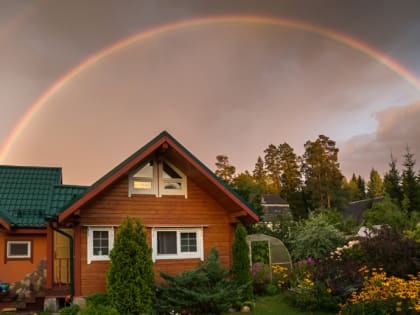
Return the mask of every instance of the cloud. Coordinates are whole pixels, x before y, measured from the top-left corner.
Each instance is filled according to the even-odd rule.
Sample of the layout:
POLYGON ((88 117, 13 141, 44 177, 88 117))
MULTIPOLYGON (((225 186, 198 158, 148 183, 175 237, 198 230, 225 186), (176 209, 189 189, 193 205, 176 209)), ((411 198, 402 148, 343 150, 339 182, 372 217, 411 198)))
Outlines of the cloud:
POLYGON ((374 115, 378 123, 375 133, 360 135, 353 137, 340 146, 342 148, 340 153, 341 167, 345 175, 348 177, 354 172, 368 179, 370 170, 374 168, 383 175, 389 168, 390 157, 391 153, 398 160, 398 164, 400 171, 402 169, 403 155, 405 154, 407 146, 417 159, 416 170, 420 169, 420 144, 419 140, 420 132, 420 100, 408 105, 392 107, 382 111, 378 112, 374 115))

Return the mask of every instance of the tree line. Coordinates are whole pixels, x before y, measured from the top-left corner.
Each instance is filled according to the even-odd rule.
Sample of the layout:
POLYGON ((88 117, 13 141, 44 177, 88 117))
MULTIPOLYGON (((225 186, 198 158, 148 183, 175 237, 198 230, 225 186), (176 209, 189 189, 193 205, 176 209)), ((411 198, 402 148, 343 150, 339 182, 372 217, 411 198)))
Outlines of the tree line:
POLYGON ((305 218, 312 210, 324 208, 333 208, 341 210, 347 207, 349 202, 388 195, 395 204, 410 214, 414 211, 420 212, 420 172, 416 174, 415 167, 416 161, 408 146, 403 156, 402 171, 397 168, 397 159, 391 154, 388 171, 382 177, 376 169, 372 168, 367 182, 361 175, 353 174, 349 181, 341 172, 338 157, 339 150, 335 141, 324 135, 319 135, 315 141, 308 140, 304 145, 304 153, 299 157, 287 142, 277 145, 269 144, 264 151, 264 155, 258 157, 252 172, 247 170, 237 175, 235 166, 231 164, 227 155, 216 155, 216 175, 232 186, 241 196, 257 209, 260 209, 261 194, 278 194, 288 202, 295 218, 305 218))

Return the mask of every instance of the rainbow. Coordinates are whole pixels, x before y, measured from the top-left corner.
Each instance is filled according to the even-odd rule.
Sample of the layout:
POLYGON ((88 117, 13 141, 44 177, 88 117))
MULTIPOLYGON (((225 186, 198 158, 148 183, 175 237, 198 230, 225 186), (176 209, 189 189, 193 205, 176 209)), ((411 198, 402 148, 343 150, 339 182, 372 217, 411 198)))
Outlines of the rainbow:
POLYGON ((46 102, 50 97, 59 92, 64 85, 80 73, 101 60, 121 49, 126 48, 135 43, 149 38, 169 32, 201 25, 236 23, 260 24, 277 26, 291 28, 319 35, 326 38, 333 40, 367 55, 397 74, 409 83, 418 91, 420 91, 420 79, 414 74, 400 64, 383 53, 369 46, 362 42, 351 37, 333 30, 297 20, 281 18, 254 16, 244 16, 220 16, 199 18, 179 21, 147 30, 121 40, 105 48, 90 56, 81 63, 66 73, 38 98, 35 102, 25 113, 8 136, 0 152, 0 162, 5 160, 13 144, 23 131, 25 126, 46 102))

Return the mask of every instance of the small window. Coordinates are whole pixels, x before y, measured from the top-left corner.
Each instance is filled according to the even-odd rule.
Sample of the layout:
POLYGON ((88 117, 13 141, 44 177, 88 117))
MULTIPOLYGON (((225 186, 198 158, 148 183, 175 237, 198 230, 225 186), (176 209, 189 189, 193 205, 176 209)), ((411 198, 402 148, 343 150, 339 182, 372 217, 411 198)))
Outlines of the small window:
POLYGON ((203 235, 202 228, 154 228, 152 231, 152 242, 153 260, 160 259, 176 259, 199 258, 203 261, 203 235))
POLYGON ((130 181, 130 187, 131 193, 136 194, 136 193, 141 194, 155 194, 155 166, 153 161, 149 161, 139 169, 131 176, 130 181))
POLYGON ((109 254, 113 247, 114 239, 114 232, 112 227, 88 227, 88 240, 87 238, 88 246, 88 265, 93 261, 105 261, 109 260, 109 254))
POLYGON ((31 241, 7 241, 7 258, 9 258, 14 259, 14 258, 18 259, 31 258, 31 241))

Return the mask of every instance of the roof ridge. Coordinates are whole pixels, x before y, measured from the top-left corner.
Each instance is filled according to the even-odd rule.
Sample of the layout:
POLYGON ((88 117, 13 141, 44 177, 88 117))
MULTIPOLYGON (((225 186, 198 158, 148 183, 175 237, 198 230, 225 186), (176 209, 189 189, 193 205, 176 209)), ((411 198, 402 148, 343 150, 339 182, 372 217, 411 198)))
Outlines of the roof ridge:
POLYGON ((56 166, 41 166, 23 165, 0 165, 0 168, 7 168, 24 169, 53 169, 62 170, 62 167, 56 166))

